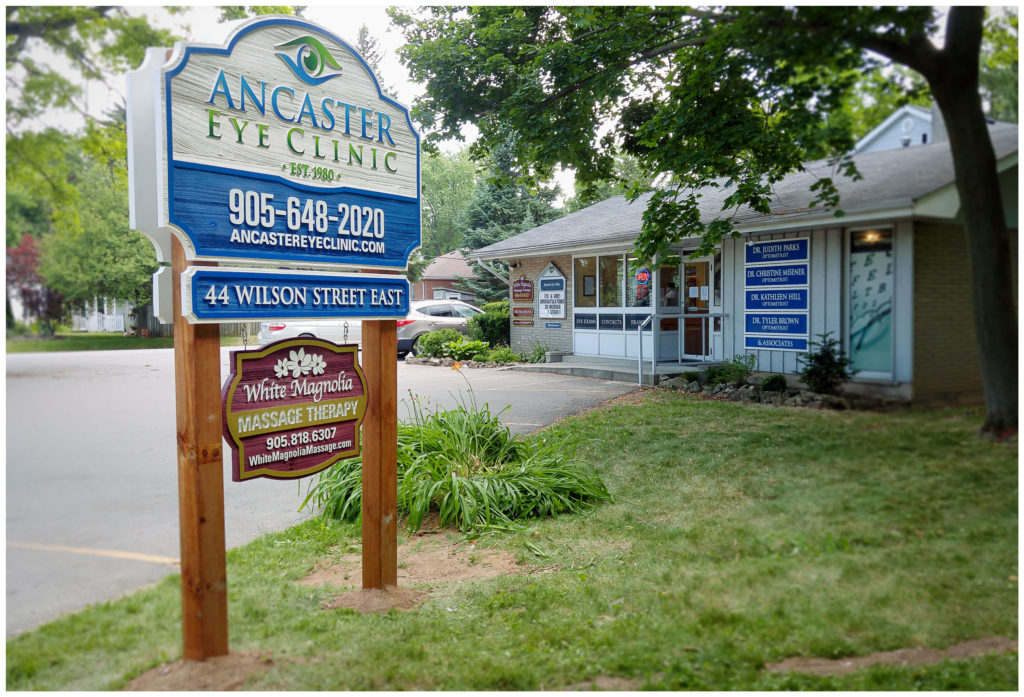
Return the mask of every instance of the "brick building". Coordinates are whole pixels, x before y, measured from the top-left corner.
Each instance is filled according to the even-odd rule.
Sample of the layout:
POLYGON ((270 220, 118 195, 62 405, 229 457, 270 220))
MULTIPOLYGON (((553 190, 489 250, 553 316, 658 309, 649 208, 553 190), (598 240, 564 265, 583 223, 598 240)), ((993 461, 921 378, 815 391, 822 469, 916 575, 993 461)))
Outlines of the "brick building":
MULTIPOLYGON (((800 371, 799 357, 827 331, 839 340, 858 372, 847 388, 918 402, 979 401, 982 396, 965 242, 948 141, 941 139, 926 144, 858 154, 853 158, 864 179, 857 181, 835 176, 827 162, 814 162, 775 185, 771 216, 741 209, 734 215, 741 237, 724 240, 710 257, 690 259, 698 239, 683 240, 676 248, 683 263, 646 269, 630 253, 641 226, 646 197, 631 203, 618 196, 474 252, 474 258, 509 261, 511 279, 535 283, 531 301, 511 299, 515 321, 511 331, 513 347, 522 350, 538 344, 579 356, 638 360, 640 352, 650 373, 753 354, 758 372, 794 375, 800 371), (837 219, 831 211, 808 207, 810 185, 821 176, 834 176, 845 216, 837 219), (546 317, 539 280, 543 271, 557 296, 561 277, 565 308, 560 318, 546 317)), ((1010 229, 1015 291, 1017 280, 1018 175, 1017 171, 1018 131, 1016 125, 996 123, 989 127, 999 166, 1005 218, 1010 229)), ((726 190, 704 191, 700 203, 705 221, 719 216, 726 190)))
POLYGON ((420 280, 412 284, 412 300, 435 299, 458 299, 472 304, 476 301, 474 296, 457 286, 457 277, 477 279, 478 277, 471 261, 465 258, 461 251, 457 250, 437 257, 427 266, 422 275, 420 280))

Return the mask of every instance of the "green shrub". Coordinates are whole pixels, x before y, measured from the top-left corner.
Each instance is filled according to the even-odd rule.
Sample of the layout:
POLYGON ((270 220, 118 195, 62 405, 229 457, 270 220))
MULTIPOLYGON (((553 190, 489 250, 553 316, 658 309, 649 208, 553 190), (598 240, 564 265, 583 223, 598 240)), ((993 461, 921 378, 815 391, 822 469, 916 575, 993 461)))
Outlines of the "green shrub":
POLYGON ((731 383, 736 383, 741 386, 745 384, 751 372, 756 368, 757 362, 757 358, 755 354, 736 355, 729 361, 723 363, 724 373, 724 382, 731 383))
POLYGON ((507 301, 486 304, 484 314, 478 314, 470 317, 467 323, 467 332, 470 338, 488 342, 491 346, 510 345, 510 315, 507 301))
POLYGON ((524 358, 508 346, 502 346, 491 350, 486 359, 488 362, 501 363, 521 362, 524 358))
POLYGON ((476 353, 472 358, 472 360, 478 362, 488 362, 490 353, 486 352, 476 353))
POLYGON ((707 368, 705 372, 705 384, 714 385, 725 381, 726 368, 722 365, 712 365, 707 368))
POLYGON ((682 375, 683 379, 688 383, 698 381, 699 383, 700 375, 697 371, 685 371, 682 375))
POLYGON ((510 314, 510 302, 507 298, 503 300, 486 303, 479 308, 485 313, 501 313, 510 314))
POLYGON ((533 342, 528 352, 523 354, 524 360, 531 363, 541 363, 545 362, 549 347, 538 342, 533 342))
MULTIPOLYGON (((486 406, 464 403, 457 409, 424 414, 414 402, 414 423, 399 423, 397 469, 398 511, 407 515, 406 527, 411 531, 418 530, 429 510, 437 510, 442 526, 453 525, 464 531, 507 526, 513 521, 583 511, 600 502, 611 502, 611 496, 598 474, 578 456, 580 443, 566 436, 554 437, 545 433, 517 439, 486 406)), ((346 459, 319 474, 302 505, 316 504, 321 516, 356 521, 361 513, 361 457, 346 459)))
POLYGON ((442 348, 445 344, 462 339, 462 335, 457 331, 453 329, 441 329, 420 336, 417 342, 417 354, 426 357, 443 357, 442 348))
POLYGON ((857 372, 848 370, 851 360, 840 352, 838 340, 831 337, 831 331, 820 335, 820 341, 810 343, 809 350, 804 356, 798 357, 798 361, 804 366, 799 374, 801 379, 811 391, 821 394, 836 394, 840 386, 851 378, 857 372))
POLYGON ((784 392, 788 390, 788 382, 785 376, 778 374, 773 374, 768 376, 761 382, 760 387, 761 391, 784 392))
POLYGON ((443 356, 451 358, 457 361, 467 360, 480 353, 486 352, 488 348, 487 342, 461 338, 460 339, 443 344, 441 349, 443 356))

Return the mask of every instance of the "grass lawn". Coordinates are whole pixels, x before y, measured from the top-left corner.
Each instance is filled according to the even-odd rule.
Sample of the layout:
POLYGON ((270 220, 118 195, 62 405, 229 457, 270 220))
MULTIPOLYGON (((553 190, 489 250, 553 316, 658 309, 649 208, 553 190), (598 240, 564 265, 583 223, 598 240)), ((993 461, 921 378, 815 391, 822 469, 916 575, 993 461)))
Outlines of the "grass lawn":
MULTIPOLYGON (((19 353, 75 351, 150 349, 173 348, 173 337, 153 337, 149 338, 125 337, 116 333, 94 332, 58 332, 54 338, 43 338, 33 337, 13 339, 8 338, 6 344, 6 353, 19 353)), ((242 338, 235 336, 221 336, 221 346, 242 346, 242 338)), ((255 346, 254 339, 250 341, 250 346, 255 346)))
MULTIPOLYGON (((1017 637, 1017 446, 978 440, 981 410, 845 413, 710 401, 675 393, 647 392, 642 404, 621 404, 565 421, 554 428, 575 431, 588 442, 587 452, 616 500, 589 513, 534 522, 517 532, 484 534, 476 546, 511 551, 522 564, 548 571, 433 586, 429 602, 413 612, 369 616, 320 606, 340 591, 296 584, 315 567, 359 545, 359 527, 315 520, 228 552, 231 648, 273 651, 274 667, 249 679, 248 689, 329 690, 551 690, 604 676, 623 678, 653 689, 746 690, 1014 690, 1018 684, 1017 654, 950 661, 924 667, 875 666, 841 678, 767 673, 764 664, 795 656, 844 657, 917 646, 943 648, 977 637, 1017 637)), ((154 588, 78 613, 7 642, 7 689, 118 689, 134 676, 181 655, 179 578, 173 575, 154 588)))

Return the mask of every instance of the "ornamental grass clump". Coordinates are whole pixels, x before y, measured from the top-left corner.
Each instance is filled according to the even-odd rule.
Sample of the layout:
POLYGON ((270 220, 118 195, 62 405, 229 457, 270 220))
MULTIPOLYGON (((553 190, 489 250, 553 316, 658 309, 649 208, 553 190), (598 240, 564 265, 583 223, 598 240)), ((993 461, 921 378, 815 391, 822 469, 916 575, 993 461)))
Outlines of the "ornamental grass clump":
MULTIPOLYGON (((430 510, 437 511, 441 526, 453 526, 465 532, 507 527, 520 520, 589 510, 597 502, 611 502, 610 494, 596 472, 578 457, 580 442, 542 434, 518 438, 508 430, 486 404, 479 406, 472 399, 454 410, 425 412, 414 399, 414 422, 398 424, 397 490, 399 512, 407 516, 406 526, 411 532, 419 529, 430 510)), ((323 516, 349 521, 357 520, 361 511, 361 459, 352 457, 319 474, 302 507, 314 502, 323 516)))

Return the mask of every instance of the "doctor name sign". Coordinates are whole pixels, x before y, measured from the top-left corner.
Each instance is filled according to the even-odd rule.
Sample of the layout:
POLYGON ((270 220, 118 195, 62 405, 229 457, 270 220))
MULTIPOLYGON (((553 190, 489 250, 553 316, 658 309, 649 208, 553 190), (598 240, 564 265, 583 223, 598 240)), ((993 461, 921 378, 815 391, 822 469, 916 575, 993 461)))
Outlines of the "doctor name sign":
MULTIPOLYGON (((179 43, 166 63, 162 49, 151 49, 143 66, 129 77, 129 98, 134 114, 130 122, 129 146, 138 165, 132 175, 135 190, 144 189, 147 163, 156 164, 155 201, 133 201, 133 226, 157 238, 170 231, 182 241, 188 259, 235 260, 406 269, 411 252, 420 244, 419 141, 406 108, 384 95, 371 68, 346 42, 325 29, 295 17, 252 20, 238 28, 223 47, 179 43)), ((165 240, 155 239, 167 260, 165 240)))

